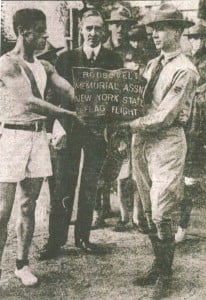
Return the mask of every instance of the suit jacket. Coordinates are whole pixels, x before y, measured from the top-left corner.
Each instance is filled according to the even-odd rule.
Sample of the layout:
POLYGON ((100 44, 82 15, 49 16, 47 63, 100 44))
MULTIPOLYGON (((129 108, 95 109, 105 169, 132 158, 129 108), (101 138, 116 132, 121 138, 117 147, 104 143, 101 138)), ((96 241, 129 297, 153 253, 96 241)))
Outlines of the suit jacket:
MULTIPOLYGON (((80 47, 73 50, 67 51, 61 54, 58 59, 56 65, 56 69, 58 73, 72 84, 73 84, 72 69, 74 67, 102 68, 109 70, 113 70, 118 69, 123 67, 123 62, 119 55, 112 50, 106 49, 102 46, 98 55, 96 59, 93 64, 87 59, 86 55, 83 50, 83 47, 80 47)), ((92 131, 96 132, 100 131, 101 132, 104 130, 101 128, 105 127, 105 120, 90 120, 88 126, 92 128, 92 131)), ((71 110, 75 110, 75 105, 71 106, 71 104, 66 104, 68 103, 64 101, 60 101, 62 102, 62 106, 66 108, 71 110)), ((70 127, 69 122, 65 123, 64 121, 64 126, 66 130, 70 127)))
POLYGON ((100 51, 94 63, 92 65, 91 63, 87 58, 84 52, 82 47, 76 49, 64 52, 59 57, 56 64, 56 68, 58 73, 72 84, 73 84, 72 72, 72 68, 75 67, 101 68, 105 69, 112 70, 118 69, 123 67, 123 63, 122 60, 119 55, 114 52, 114 51, 101 47, 100 51))

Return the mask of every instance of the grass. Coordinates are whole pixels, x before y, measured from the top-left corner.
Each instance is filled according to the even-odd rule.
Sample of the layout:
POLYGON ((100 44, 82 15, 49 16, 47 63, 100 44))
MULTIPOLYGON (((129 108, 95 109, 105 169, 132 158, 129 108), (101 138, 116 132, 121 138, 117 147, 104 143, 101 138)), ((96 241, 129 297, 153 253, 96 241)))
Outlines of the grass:
MULTIPOLYGON (((104 255, 95 256, 91 255, 87 255, 74 247, 73 226, 71 226, 68 238, 68 242, 64 248, 60 257, 49 261, 40 262, 37 258, 38 252, 47 240, 48 231, 47 233, 49 205, 48 192, 45 186, 38 201, 36 218, 37 224, 31 250, 31 267, 38 276, 41 283, 37 288, 25 288, 21 284, 14 276, 13 270, 15 265, 16 237, 14 229, 17 203, 16 202, 9 228, 9 235, 3 259, 3 272, 2 281, 0 289, 0 299, 17 300, 45 300, 49 299, 60 300, 127 300, 148 299, 152 291, 152 287, 142 288, 133 286, 132 281, 136 274, 140 274, 146 271, 151 264, 153 258, 151 248, 147 236, 141 235, 130 226, 128 232, 117 233, 112 230, 116 220, 114 218, 106 220, 111 227, 100 230, 91 231, 91 241, 102 244, 104 251, 104 255)), ((174 276, 171 291, 171 296, 166 299, 171 300, 206 300, 206 288, 205 284, 206 272, 206 208, 204 195, 195 204, 192 215, 188 238, 185 242, 177 246, 174 264, 174 276)))

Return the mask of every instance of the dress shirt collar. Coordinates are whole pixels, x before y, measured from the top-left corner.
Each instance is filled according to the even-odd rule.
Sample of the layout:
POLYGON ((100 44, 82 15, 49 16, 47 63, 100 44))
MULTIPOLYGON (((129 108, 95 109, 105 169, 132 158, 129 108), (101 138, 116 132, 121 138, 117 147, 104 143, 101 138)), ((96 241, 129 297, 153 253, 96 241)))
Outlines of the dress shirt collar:
POLYGON ((162 62, 163 65, 167 64, 168 62, 177 56, 181 53, 181 49, 180 48, 172 52, 164 52, 162 49, 160 56, 161 57, 163 57, 162 62))
POLYGON ((89 45, 85 44, 83 44, 83 50, 87 57, 87 59, 91 59, 91 58, 95 60, 96 60, 97 57, 99 53, 101 48, 101 44, 100 44, 96 47, 95 48, 91 48, 89 45), (92 55, 93 54, 95 55, 92 55))

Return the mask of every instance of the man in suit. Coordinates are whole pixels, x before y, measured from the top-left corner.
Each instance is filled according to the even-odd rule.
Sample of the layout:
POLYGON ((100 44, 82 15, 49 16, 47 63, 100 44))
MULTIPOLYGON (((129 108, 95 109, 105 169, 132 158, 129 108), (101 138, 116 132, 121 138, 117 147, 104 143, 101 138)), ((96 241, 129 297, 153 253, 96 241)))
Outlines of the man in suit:
POLYGON ((154 20, 147 25, 153 27, 153 38, 156 48, 161 50, 161 54, 156 58, 149 62, 145 71, 144 75, 148 82, 144 92, 145 110, 145 115, 135 120, 128 123, 132 133, 136 133, 137 137, 132 146, 134 175, 136 179, 138 189, 148 223, 149 237, 154 251, 155 259, 152 267, 147 275, 142 277, 137 277, 133 284, 138 285, 144 285, 155 284, 155 287, 152 299, 163 299, 167 294, 172 275, 172 267, 175 249, 174 240, 174 233, 172 232, 171 215, 173 211, 177 208, 183 196, 183 175, 187 146, 183 127, 188 121, 191 111, 193 100, 198 79, 198 73, 195 67, 185 55, 181 53, 180 46, 180 40, 183 29, 190 26, 194 23, 183 19, 182 13, 173 6, 168 4, 162 4, 154 14, 154 20))
MULTIPOLYGON (((82 147, 84 151, 84 157, 79 196, 77 215, 77 219, 75 225, 75 245, 87 251, 92 252, 96 250, 96 247, 90 243, 89 238, 97 189, 97 184, 99 173, 106 153, 106 147, 104 137, 105 119, 103 117, 85 120, 85 127, 80 127, 76 122, 68 122, 63 125, 67 133, 67 147, 57 152, 57 164, 55 184, 56 186, 56 194, 53 201, 50 215, 49 226, 49 238, 47 243, 40 256, 40 259, 48 259, 58 255, 61 247, 65 244, 67 240, 69 224, 71 219, 75 193, 79 171, 79 167, 82 147)), ((117 69, 123 66, 121 58, 116 54, 110 50, 106 49, 102 46, 102 41, 104 37, 104 21, 102 15, 95 9, 84 12, 81 21, 81 33, 84 41, 81 47, 61 54, 57 62, 56 67, 58 73, 73 85, 72 70, 73 67, 81 67, 111 69, 117 69)), ((75 110, 75 106, 71 107, 68 108, 75 110)))

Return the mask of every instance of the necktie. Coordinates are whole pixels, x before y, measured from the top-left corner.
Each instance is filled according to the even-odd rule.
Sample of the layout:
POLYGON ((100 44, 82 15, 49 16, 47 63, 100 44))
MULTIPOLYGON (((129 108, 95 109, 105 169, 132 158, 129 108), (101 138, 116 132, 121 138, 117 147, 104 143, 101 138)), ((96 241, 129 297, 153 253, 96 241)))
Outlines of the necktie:
POLYGON ((95 61, 95 55, 94 51, 92 51, 89 59, 90 64, 93 65, 95 61))
POLYGON ((162 62, 164 58, 163 54, 159 59, 156 66, 155 67, 152 72, 152 74, 149 82, 145 90, 144 95, 144 100, 145 104, 151 104, 152 98, 152 93, 159 78, 161 72, 164 66, 163 66, 162 62))

